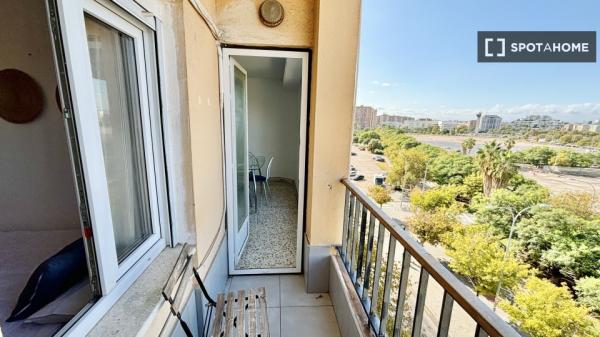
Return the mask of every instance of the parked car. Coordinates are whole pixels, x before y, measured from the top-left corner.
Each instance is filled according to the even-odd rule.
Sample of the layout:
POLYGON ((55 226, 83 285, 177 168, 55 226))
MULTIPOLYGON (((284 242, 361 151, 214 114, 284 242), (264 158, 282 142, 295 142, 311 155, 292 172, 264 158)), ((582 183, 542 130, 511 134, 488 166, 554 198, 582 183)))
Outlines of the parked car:
POLYGON ((385 158, 383 156, 379 155, 376 155, 372 157, 372 159, 377 161, 380 162, 385 162, 385 158))
POLYGON ((351 156, 356 156, 357 154, 355 152, 351 152, 351 156))
POLYGON ((374 177, 374 184, 377 185, 384 185, 386 177, 382 175, 377 175, 375 176, 374 177))
POLYGON ((360 174, 357 174, 353 177, 350 178, 355 181, 359 181, 364 180, 365 176, 364 178, 364 175, 360 174))

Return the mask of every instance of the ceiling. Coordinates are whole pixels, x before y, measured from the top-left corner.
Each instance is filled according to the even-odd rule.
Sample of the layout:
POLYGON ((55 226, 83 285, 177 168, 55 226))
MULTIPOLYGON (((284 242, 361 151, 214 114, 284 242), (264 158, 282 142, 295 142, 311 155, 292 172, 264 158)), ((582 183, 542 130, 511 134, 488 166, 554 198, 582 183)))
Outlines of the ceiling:
POLYGON ((249 77, 273 79, 281 80, 284 86, 293 86, 298 84, 301 82, 302 72, 302 66, 301 59, 293 58, 268 57, 246 56, 234 56, 235 60, 247 71, 249 77))

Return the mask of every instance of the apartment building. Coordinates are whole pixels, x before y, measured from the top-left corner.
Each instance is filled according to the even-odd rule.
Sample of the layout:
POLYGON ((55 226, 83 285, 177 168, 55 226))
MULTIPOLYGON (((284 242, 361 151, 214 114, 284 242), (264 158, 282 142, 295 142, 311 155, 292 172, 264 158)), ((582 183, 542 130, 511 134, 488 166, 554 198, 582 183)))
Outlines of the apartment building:
POLYGON ((368 129, 376 127, 376 123, 377 109, 373 108, 374 107, 361 105, 355 108, 354 113, 354 129, 357 130, 368 129))
POLYGON ((497 129, 499 129, 501 125, 502 119, 500 116, 494 115, 489 115, 485 114, 487 115, 482 115, 478 120, 477 129, 476 127, 476 132, 486 132, 490 130, 497 129))

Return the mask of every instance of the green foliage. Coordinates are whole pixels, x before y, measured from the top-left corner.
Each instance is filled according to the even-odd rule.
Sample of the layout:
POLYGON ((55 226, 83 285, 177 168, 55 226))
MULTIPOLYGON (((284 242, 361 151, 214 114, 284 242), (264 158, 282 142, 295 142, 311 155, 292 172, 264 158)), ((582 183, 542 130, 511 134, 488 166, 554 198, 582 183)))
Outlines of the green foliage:
POLYGON ((374 185, 369 188, 369 196, 378 204, 382 207, 384 203, 385 204, 391 201, 392 201, 392 199, 390 191, 386 188, 382 186, 378 185, 374 185))
POLYGON ((442 242, 442 238, 460 224, 457 218, 458 213, 455 207, 450 208, 440 208, 428 211, 421 209, 416 209, 414 215, 407 220, 407 225, 411 232, 416 235, 421 242, 427 242, 433 245, 436 245, 442 242))
POLYGON ((507 288, 512 288, 529 275, 528 267, 517 260, 513 254, 509 255, 505 262, 503 259, 505 254, 504 250, 499 243, 501 238, 493 233, 492 227, 486 225, 459 226, 455 230, 444 236, 443 240, 447 247, 446 252, 452 259, 448 265, 456 272, 468 278, 473 284, 477 292, 486 295, 494 295, 501 277, 503 286, 507 288))
POLYGON ((428 179, 442 185, 453 184, 459 184, 463 183, 465 177, 479 171, 472 157, 456 152, 443 152, 438 155, 430 157, 431 158, 428 165, 428 179))
POLYGON ((476 144, 476 140, 474 138, 470 137, 468 138, 466 138, 461 144, 462 153, 466 155, 467 154, 471 151, 476 144))
POLYGON ((410 201, 412 205, 427 211, 433 211, 439 208, 447 208, 456 203, 456 198, 462 191, 460 187, 451 185, 449 186, 443 186, 424 191, 415 188, 410 194, 410 201))
POLYGON ((577 296, 578 296, 577 301, 588 308, 596 314, 600 316, 600 278, 585 277, 578 280, 575 288, 577 296))
POLYGON ((553 207, 562 208, 580 217, 587 219, 591 219, 599 215, 595 211, 594 205, 595 203, 594 197, 592 194, 585 192, 565 192, 551 197, 549 202, 553 207))
POLYGON ((375 153, 376 150, 382 151, 384 147, 383 146, 383 145, 379 139, 372 139, 368 142, 367 146, 367 150, 371 152, 371 153, 375 153))
POLYGON ((514 156, 516 161, 520 163, 530 164, 539 167, 549 164, 551 158, 555 156, 557 152, 546 146, 542 147, 537 146, 535 147, 529 148, 515 153, 514 156))
POLYGON ((595 329, 593 320, 589 317, 587 309, 578 305, 572 298, 566 286, 557 287, 548 281, 533 277, 528 280, 523 288, 518 290, 514 298, 514 305, 505 300, 500 303, 500 307, 510 315, 510 321, 532 337, 590 337, 599 335, 595 329))
POLYGON ((481 175, 478 173, 472 173, 464 178, 462 186, 463 188, 461 195, 462 198, 469 200, 473 199, 475 196, 483 194, 483 181, 481 175))
MULTIPOLYGON (((512 216, 527 207, 533 206, 545 202, 549 196, 548 189, 540 185, 533 185, 523 184, 514 191, 506 189, 496 189, 489 198, 482 198, 473 203, 471 207, 476 210, 476 221, 479 223, 484 223, 492 225, 495 229, 507 236, 509 232, 512 221, 512 216)), ((532 209, 522 214, 521 219, 529 216, 532 209)))
POLYGON ((505 148, 494 140, 486 144, 477 151, 476 160, 483 178, 484 195, 489 196, 493 190, 505 187, 510 179, 517 173, 517 170, 509 150, 505 148))
POLYGON ((379 139, 381 138, 379 134, 376 131, 372 130, 368 130, 361 132, 358 136, 358 142, 362 144, 367 144, 373 139, 379 139))
POLYGON ((566 150, 559 150, 549 161, 549 165, 557 166, 576 167, 590 167, 595 164, 598 165, 598 155, 593 153, 582 153, 566 150))
POLYGON ((394 151, 390 151, 390 147, 388 147, 385 152, 390 162, 390 166, 386 180, 391 185, 397 188, 411 189, 415 186, 422 180, 426 164, 427 158, 424 153, 416 149, 409 149, 394 151))
POLYGON ((531 262, 550 272, 557 271, 565 275, 577 278, 588 276, 600 277, 600 220, 590 221, 577 216, 569 211, 559 208, 539 208, 534 210, 532 217, 521 221, 516 228, 516 232, 523 248, 523 255, 531 262))

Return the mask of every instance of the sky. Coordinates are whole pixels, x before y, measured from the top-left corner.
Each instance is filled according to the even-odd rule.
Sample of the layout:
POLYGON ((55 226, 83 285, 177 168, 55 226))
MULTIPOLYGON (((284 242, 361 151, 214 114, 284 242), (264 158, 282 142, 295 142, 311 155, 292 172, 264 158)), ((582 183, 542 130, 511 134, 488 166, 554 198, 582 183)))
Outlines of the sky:
POLYGON ((499 114, 507 121, 533 114, 544 114, 570 122, 581 122, 600 119, 600 63, 477 63, 477 31, 512 31, 577 30, 600 31, 600 1, 596 0, 362 0, 362 6, 358 80, 356 103, 374 106, 382 113, 449 120, 473 120, 476 112, 499 114))

